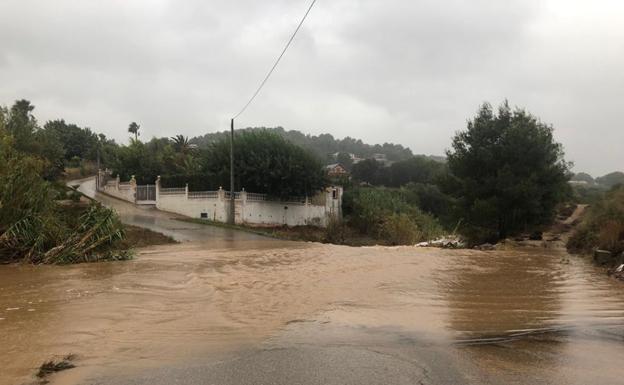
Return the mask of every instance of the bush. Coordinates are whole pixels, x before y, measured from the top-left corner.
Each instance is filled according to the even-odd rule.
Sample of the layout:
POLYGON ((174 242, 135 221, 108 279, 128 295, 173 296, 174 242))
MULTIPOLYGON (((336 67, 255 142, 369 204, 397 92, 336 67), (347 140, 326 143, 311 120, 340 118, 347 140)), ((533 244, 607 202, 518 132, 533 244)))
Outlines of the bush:
POLYGON ((599 200, 597 203, 590 207, 581 224, 576 230, 570 238, 567 244, 568 249, 573 252, 589 252, 594 249, 598 248, 611 251, 612 253, 617 254, 624 251, 624 187, 618 187, 606 193, 603 199, 599 200))
POLYGON ((346 237, 347 229, 344 223, 338 218, 334 216, 331 216, 324 231, 323 241, 327 243, 340 244, 344 244, 346 237))
POLYGON ((416 223, 411 219, 409 215, 402 213, 399 214, 395 213, 385 218, 380 228, 380 237, 392 245, 406 245, 415 244, 423 238, 423 234, 416 223))
POLYGON ((179 174, 177 175, 169 175, 161 176, 161 187, 166 188, 179 188, 184 187, 188 183, 190 191, 216 191, 220 186, 228 190, 229 190, 229 186, 221 186, 212 178, 203 174, 179 174))
POLYGON ((394 244, 412 244, 418 241, 429 240, 441 235, 443 231, 437 220, 432 216, 423 212, 417 207, 406 202, 403 191, 381 188, 361 188, 348 191, 344 194, 343 207, 344 213, 350 225, 361 233, 394 244))

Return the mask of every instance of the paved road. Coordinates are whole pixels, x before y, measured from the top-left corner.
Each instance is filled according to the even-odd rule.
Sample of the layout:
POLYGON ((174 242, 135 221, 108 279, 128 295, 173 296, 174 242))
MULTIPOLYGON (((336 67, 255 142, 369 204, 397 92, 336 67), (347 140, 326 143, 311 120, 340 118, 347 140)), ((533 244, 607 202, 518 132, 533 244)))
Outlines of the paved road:
POLYGON ((95 191, 95 178, 89 178, 69 183, 73 185, 81 185, 78 189, 84 194, 101 202, 108 207, 115 209, 124 223, 149 229, 172 237, 178 241, 185 242, 189 241, 210 244, 215 247, 229 247, 238 244, 243 245, 248 242, 261 242, 270 238, 246 232, 214 226, 203 225, 185 222, 175 218, 183 218, 176 214, 159 211, 152 206, 137 206, 95 191))

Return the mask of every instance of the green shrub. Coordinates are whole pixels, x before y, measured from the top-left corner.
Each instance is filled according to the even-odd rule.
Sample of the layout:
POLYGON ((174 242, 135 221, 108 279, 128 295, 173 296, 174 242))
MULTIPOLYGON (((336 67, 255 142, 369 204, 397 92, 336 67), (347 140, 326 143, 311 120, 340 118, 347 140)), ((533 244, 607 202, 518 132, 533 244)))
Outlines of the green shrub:
POLYGON ((403 213, 399 214, 394 213, 385 218, 380 228, 380 237, 392 245, 406 245, 415 244, 423 238, 423 234, 416 223, 411 219, 409 215, 403 213))
POLYGON ((334 216, 331 216, 324 231, 323 237, 323 241, 327 243, 339 244, 343 244, 345 242, 347 229, 344 223, 338 218, 334 216))
POLYGON ((442 234, 443 229, 434 217, 421 211, 417 206, 409 204, 405 198, 404 192, 400 190, 380 188, 359 188, 345 193, 343 203, 343 210, 350 226, 356 229, 361 233, 384 241, 393 244, 407 244, 419 241, 432 239, 442 234))
POLYGON ((604 198, 600 200, 590 207, 582 222, 570 238, 567 244, 568 249, 573 252, 588 252, 596 248, 608 250, 616 254, 624 251, 624 187, 616 187, 605 194, 604 198))

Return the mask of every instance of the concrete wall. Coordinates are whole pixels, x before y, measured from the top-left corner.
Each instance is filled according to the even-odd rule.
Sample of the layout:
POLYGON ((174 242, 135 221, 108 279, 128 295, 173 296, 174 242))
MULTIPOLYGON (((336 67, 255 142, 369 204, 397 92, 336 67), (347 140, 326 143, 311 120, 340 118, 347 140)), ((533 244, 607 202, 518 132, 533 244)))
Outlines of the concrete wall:
POLYGON ((310 204, 303 204, 271 201, 257 202, 251 202, 247 201, 241 210, 242 216, 236 218, 237 222, 249 224, 266 225, 284 225, 293 226, 306 225, 325 226, 327 222, 327 212, 325 206, 314 206, 310 204))
MULTIPOLYGON (((244 191, 235 194, 235 223, 263 226, 285 225, 292 226, 309 225, 325 227, 332 216, 341 218, 342 187, 333 187, 327 189, 311 199, 294 199, 290 202, 270 200, 266 195, 249 193, 244 191)), ((160 210, 175 213, 193 218, 200 218, 220 222, 227 222, 230 204, 229 193, 223 190, 199 192, 189 192, 188 187, 164 189, 160 187, 160 178, 156 182, 156 195, 155 206, 160 210)), ((136 182, 133 178, 129 183, 120 183, 119 178, 111 178, 109 170, 99 174, 97 183, 99 191, 129 202, 136 203, 136 182)))
POLYGON ((98 190, 102 192, 117 198, 133 203, 135 203, 136 193, 136 182, 133 178, 130 182, 124 183, 120 183, 119 178, 111 179, 106 180, 106 179, 100 177, 99 181, 98 190))
MULTIPOLYGON (((235 205, 235 223, 242 224, 265 226, 285 225, 292 226, 309 225, 325 227, 331 216, 341 217, 342 188, 337 187, 328 189, 312 199, 296 202, 271 201, 261 194, 249 194, 244 191, 236 194, 235 205)), ((224 190, 209 192, 189 192, 188 189, 162 189, 157 181, 157 192, 156 207, 161 210, 179 214, 193 218, 200 218, 227 223, 230 201, 224 190)))

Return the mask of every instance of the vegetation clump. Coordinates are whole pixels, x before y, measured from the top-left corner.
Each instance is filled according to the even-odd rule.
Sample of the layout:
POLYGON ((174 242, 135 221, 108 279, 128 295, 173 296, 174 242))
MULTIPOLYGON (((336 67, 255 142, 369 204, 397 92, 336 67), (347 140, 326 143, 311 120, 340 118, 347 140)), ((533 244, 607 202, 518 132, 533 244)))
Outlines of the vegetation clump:
POLYGON ((586 253, 598 249, 609 251, 615 256, 624 251, 624 186, 617 186, 605 194, 604 198, 598 201, 589 208, 582 222, 570 238, 567 244, 568 249, 572 252, 586 253))
POLYGON ((368 235, 385 243, 394 245, 413 244, 422 241, 429 241, 443 234, 443 228, 435 217, 422 211, 415 204, 410 204, 406 198, 405 190, 395 189, 369 188, 357 188, 345 193, 343 206, 347 224, 362 233, 368 235))
POLYGON ((42 379, 50 375, 61 371, 70 369, 75 368, 75 365, 71 362, 75 359, 75 355, 67 355, 62 359, 58 361, 54 360, 47 361, 42 364, 39 369, 37 373, 37 377, 42 379))
MULTIPOLYGON (((115 249, 116 244, 124 237, 123 226, 114 212, 96 203, 83 207, 78 206, 70 207, 60 205, 60 201, 67 196, 64 186, 55 184, 45 179, 47 167, 51 164, 53 159, 46 158, 46 151, 38 151, 38 147, 30 142, 39 140, 38 129, 34 124, 35 120, 30 115, 31 108, 26 108, 26 115, 17 112, 15 105, 9 115, 0 110, 0 262, 24 261, 34 263, 52 263, 59 264, 92 261, 106 259, 126 259, 130 257, 129 252, 115 249)), ((17 106, 24 104, 17 102, 17 106)), ((76 200, 72 192, 71 197, 76 200)))

